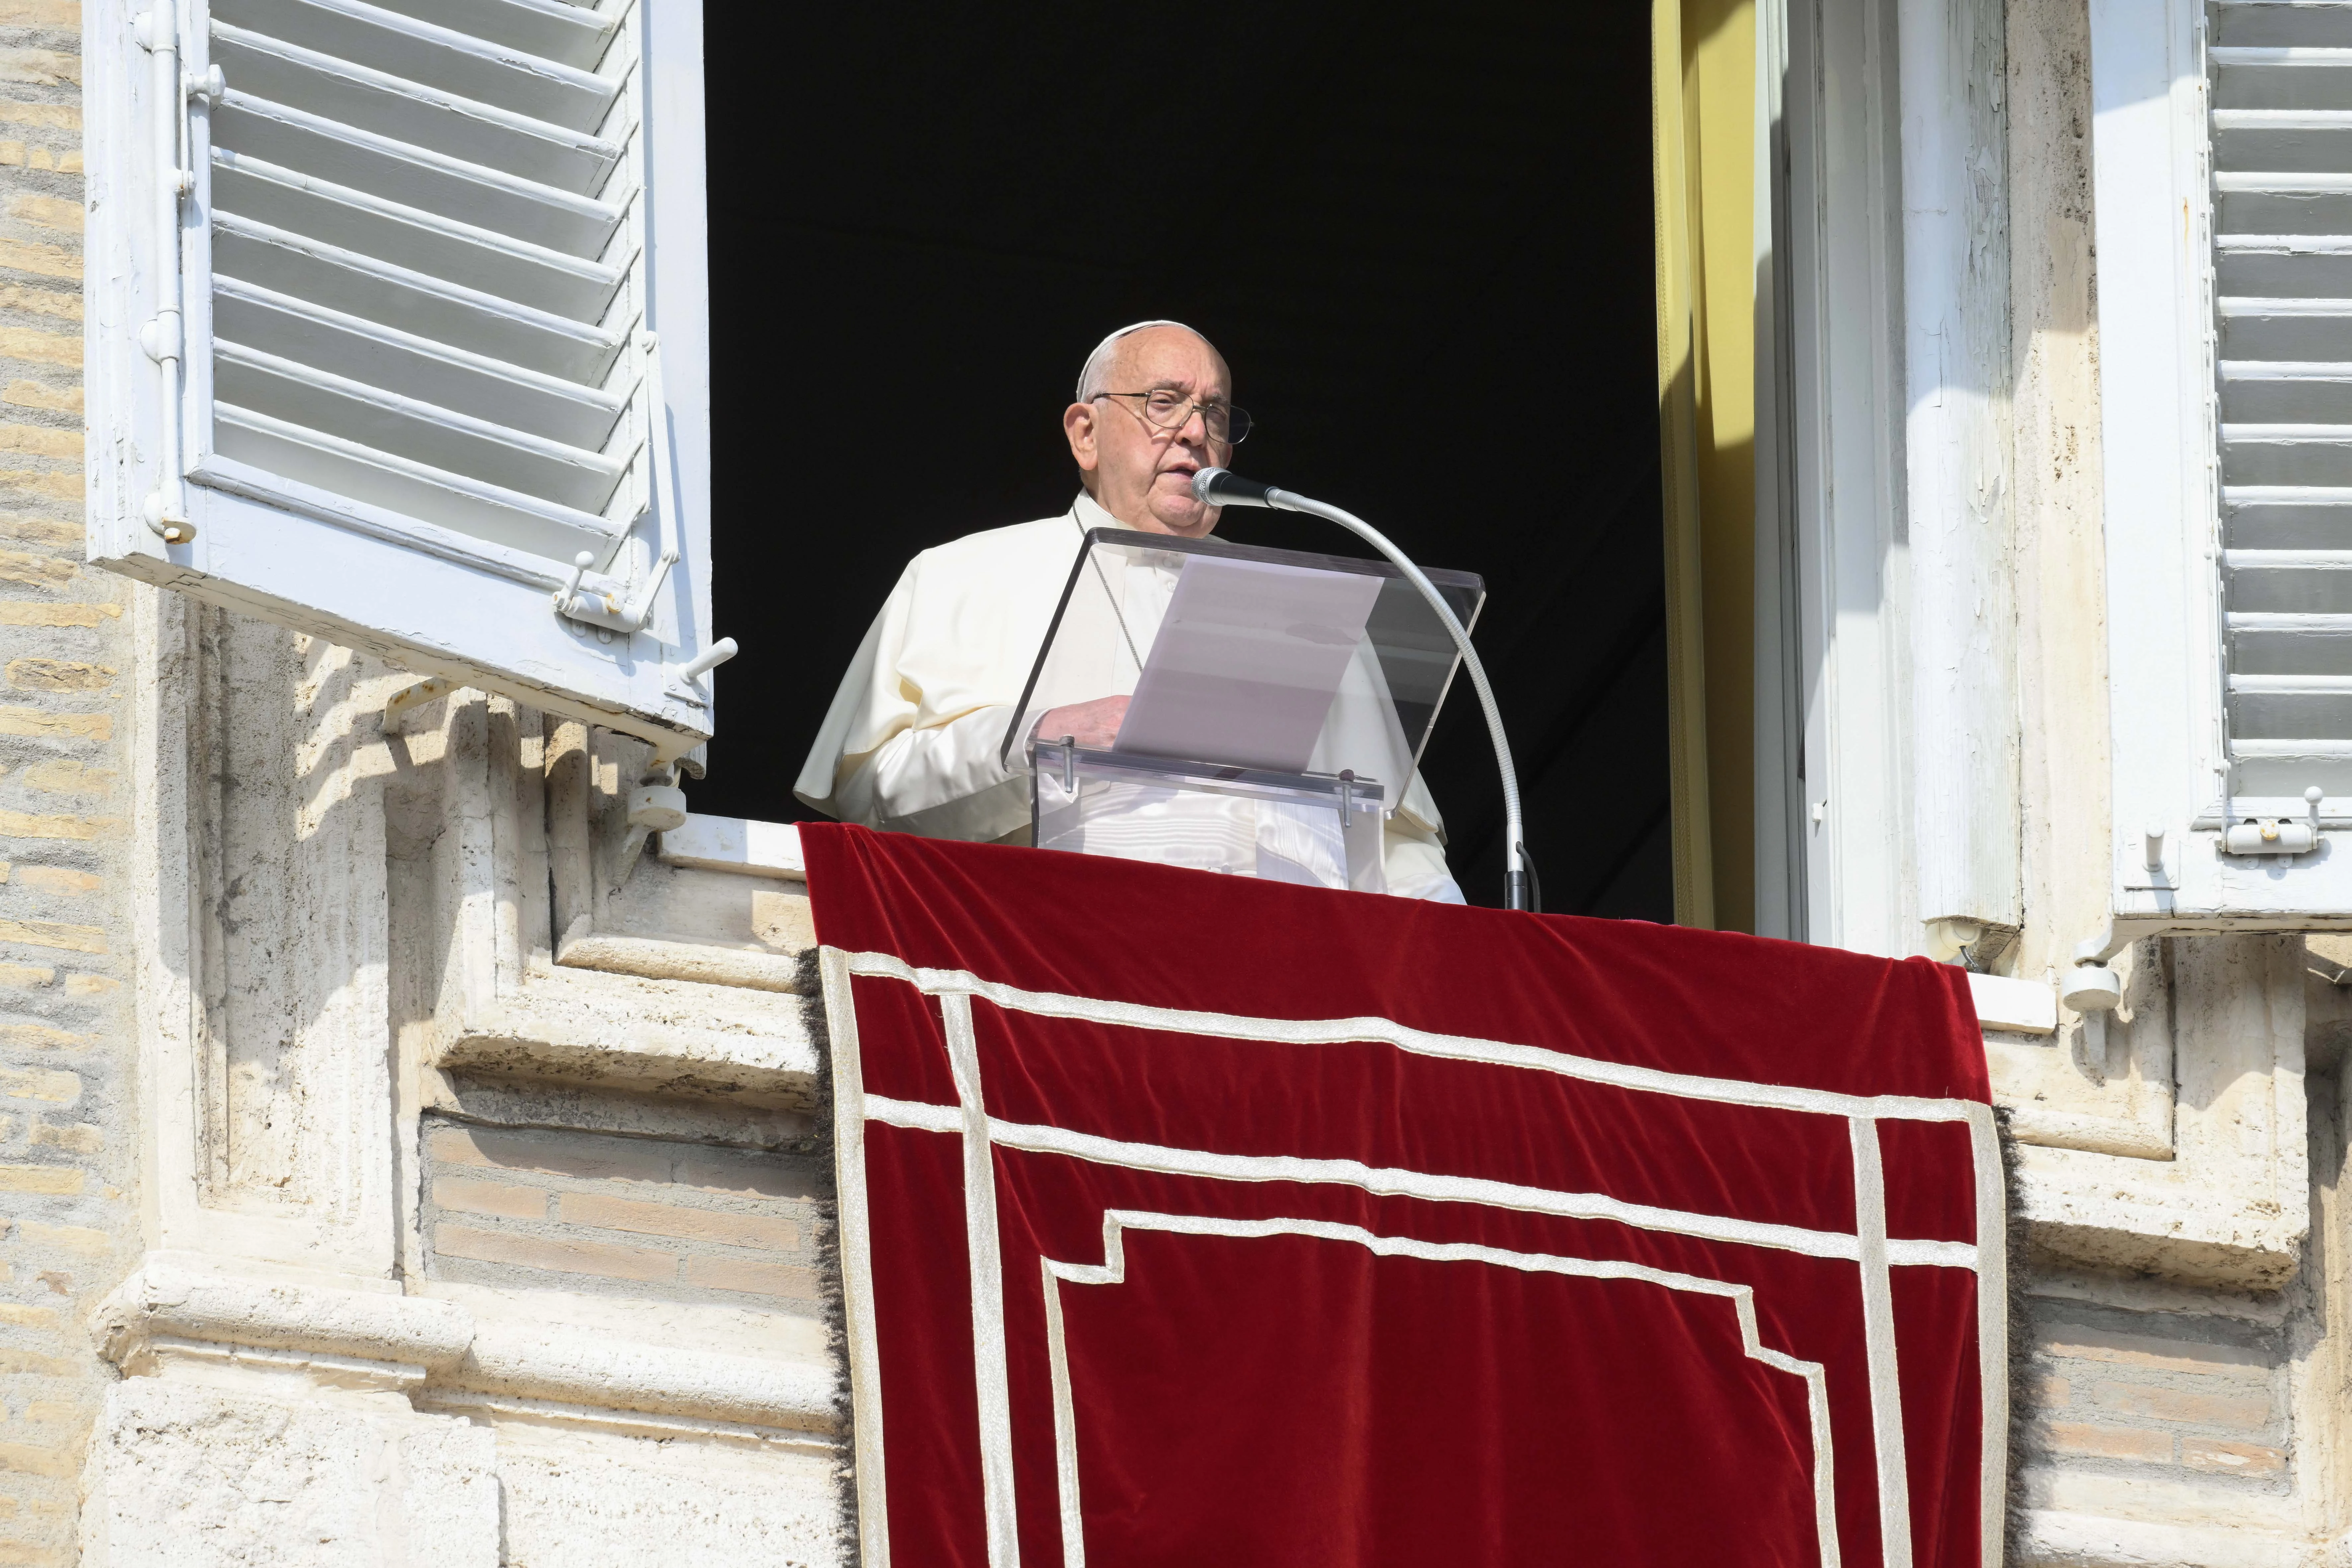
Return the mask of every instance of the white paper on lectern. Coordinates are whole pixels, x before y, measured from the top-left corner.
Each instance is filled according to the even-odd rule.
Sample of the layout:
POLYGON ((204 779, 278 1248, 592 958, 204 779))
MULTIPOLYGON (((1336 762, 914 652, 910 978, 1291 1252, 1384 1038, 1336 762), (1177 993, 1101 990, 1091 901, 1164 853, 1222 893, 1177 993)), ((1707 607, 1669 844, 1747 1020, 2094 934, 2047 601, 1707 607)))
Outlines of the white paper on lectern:
POLYGON ((1188 556, 1143 668, 1116 742, 1118 752, 1294 772, 1307 768, 1381 586, 1380 577, 1216 556, 1188 556))

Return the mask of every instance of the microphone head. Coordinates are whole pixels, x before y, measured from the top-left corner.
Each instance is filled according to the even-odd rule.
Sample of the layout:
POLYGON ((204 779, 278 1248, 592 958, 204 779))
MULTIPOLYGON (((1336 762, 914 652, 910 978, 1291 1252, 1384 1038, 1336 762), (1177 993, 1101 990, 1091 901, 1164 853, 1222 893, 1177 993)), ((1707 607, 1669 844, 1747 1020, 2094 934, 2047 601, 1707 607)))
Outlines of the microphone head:
POLYGON ((1270 498, 1274 487, 1244 479, 1226 468, 1213 467, 1195 471, 1191 485, 1196 498, 1207 504, 1219 507, 1237 505, 1268 507, 1274 505, 1270 498))

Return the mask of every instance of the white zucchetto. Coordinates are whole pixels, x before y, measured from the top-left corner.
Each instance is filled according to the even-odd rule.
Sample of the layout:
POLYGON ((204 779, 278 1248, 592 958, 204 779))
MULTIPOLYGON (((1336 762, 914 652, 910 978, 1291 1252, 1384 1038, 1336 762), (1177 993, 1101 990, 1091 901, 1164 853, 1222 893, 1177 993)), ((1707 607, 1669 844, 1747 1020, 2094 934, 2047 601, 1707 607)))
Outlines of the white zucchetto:
POLYGON ((1085 362, 1076 387, 1076 402, 1089 402, 1103 392, 1115 345, 1126 337, 1139 331, 1160 327, 1172 327, 1191 332, 1207 344, 1206 336, 1183 322, 1167 320, 1149 320, 1136 322, 1114 331, 1102 340, 1085 362))

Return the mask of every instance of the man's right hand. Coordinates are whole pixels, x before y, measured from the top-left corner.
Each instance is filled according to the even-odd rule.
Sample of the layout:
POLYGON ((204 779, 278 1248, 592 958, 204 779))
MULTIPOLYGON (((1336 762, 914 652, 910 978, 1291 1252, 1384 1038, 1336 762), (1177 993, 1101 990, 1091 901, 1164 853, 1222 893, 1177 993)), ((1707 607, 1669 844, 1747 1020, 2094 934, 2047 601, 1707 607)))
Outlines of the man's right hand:
POLYGON ((1069 736, 1077 747, 1095 750, 1108 750, 1116 740, 1130 700, 1128 696, 1115 696, 1055 708, 1042 716, 1034 732, 1035 739, 1055 743, 1069 736))

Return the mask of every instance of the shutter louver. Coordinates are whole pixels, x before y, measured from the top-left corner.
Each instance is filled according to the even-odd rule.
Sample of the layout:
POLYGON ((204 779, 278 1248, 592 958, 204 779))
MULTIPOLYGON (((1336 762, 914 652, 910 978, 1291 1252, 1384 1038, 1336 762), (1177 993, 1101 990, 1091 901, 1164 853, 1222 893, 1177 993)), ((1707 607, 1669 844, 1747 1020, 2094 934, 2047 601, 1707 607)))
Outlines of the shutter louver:
POLYGON ((612 567, 647 493, 643 358, 634 339, 643 295, 633 211, 640 195, 628 155, 635 112, 633 38, 616 8, 447 3, 417 15, 352 0, 213 0, 209 55, 226 84, 208 114, 209 333, 193 307, 190 377, 201 393, 208 374, 212 426, 197 470, 247 484, 268 475, 558 565, 586 550, 597 570, 612 567), (545 54, 499 39, 522 33, 510 12, 538 22, 545 54))
POLYGON ((2222 814, 2228 820, 2305 815, 2305 792, 2316 786, 2332 802, 2352 796, 2352 5, 2319 0, 2225 0, 2210 6, 2208 52, 2213 210, 2227 758, 2231 765, 2222 814))

